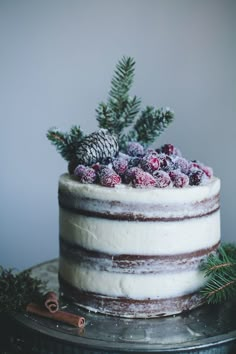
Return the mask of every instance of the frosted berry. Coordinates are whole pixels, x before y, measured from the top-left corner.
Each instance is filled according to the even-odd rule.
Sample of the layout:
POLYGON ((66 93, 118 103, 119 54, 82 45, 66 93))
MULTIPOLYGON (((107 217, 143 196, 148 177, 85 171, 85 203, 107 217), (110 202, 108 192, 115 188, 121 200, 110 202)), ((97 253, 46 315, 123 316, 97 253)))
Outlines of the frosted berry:
POLYGON ((180 170, 183 173, 187 174, 189 172, 190 164, 188 160, 182 157, 177 156, 174 160, 174 164, 175 168, 180 170))
POLYGON ((170 144, 166 144, 161 147, 161 152, 166 154, 167 155, 173 155, 180 156, 182 155, 179 149, 174 146, 175 145, 170 144))
POLYGON ((139 166, 141 159, 140 157, 133 157, 129 160, 128 164, 129 168, 135 167, 139 166))
POLYGON ((170 172, 169 171, 174 169, 174 162, 171 157, 163 153, 158 156, 160 161, 160 169, 161 169, 166 172, 170 172))
POLYGON ((181 171, 177 169, 175 170, 171 170, 169 173, 169 175, 172 181, 174 181, 174 180, 181 172, 181 171))
POLYGON ((172 155, 174 153, 174 149, 175 149, 173 145, 171 144, 166 144, 162 146, 161 151, 164 153, 168 155, 172 155))
POLYGON ((154 176, 156 180, 156 186, 160 188, 165 188, 169 186, 170 184, 171 186, 171 179, 168 173, 164 171, 159 170, 161 171, 156 171, 154 174, 154 176))
POLYGON ((211 178, 213 177, 213 169, 211 167, 207 166, 206 166, 202 163, 198 161, 194 160, 195 161, 191 161, 191 167, 192 169, 195 168, 199 169, 203 171, 206 177, 211 178))
POLYGON ((85 170, 86 170, 86 166, 79 164, 74 170, 74 175, 78 177, 81 177, 85 170))
POLYGON ((94 169, 90 167, 87 167, 83 165, 79 165, 75 168, 74 175, 79 178, 78 179, 81 183, 90 184, 94 183, 97 177, 97 175, 94 169))
POLYGON ((132 182, 133 186, 142 188, 145 187, 155 187, 156 185, 156 181, 154 177, 150 174, 147 172, 146 172, 139 168, 136 168, 134 172, 133 170, 132 182))
POLYGON ((155 153, 151 153, 145 154, 141 160, 140 161, 140 165, 143 170, 151 173, 154 171, 158 170, 160 166, 160 161, 156 152, 155 153))
POLYGON ((132 181, 135 175, 136 171, 140 170, 139 169, 138 167, 132 167, 128 169, 123 176, 123 182, 126 184, 130 184, 132 181))
POLYGON ((109 187, 113 187, 121 183, 121 177, 113 170, 107 167, 105 167, 101 169, 99 173, 99 181, 102 186, 109 187))
POLYGON ((189 183, 189 178, 186 174, 179 172, 180 173, 176 173, 174 180, 173 178, 173 183, 174 187, 181 188, 182 188, 188 185, 189 183))
POLYGON ((201 168, 208 178, 212 178, 213 176, 213 169, 211 167, 207 166, 202 166, 201 168))
POLYGON ((140 143, 136 142, 130 142, 129 144, 128 142, 127 149, 127 153, 131 156, 142 156, 144 153, 144 148, 140 143))
POLYGON ((117 174, 122 175, 124 174, 128 167, 128 160, 123 158, 117 158, 112 161, 112 165, 114 170, 117 174))
POLYGON ((190 171, 189 176, 189 184, 192 185, 196 185, 194 186, 200 185, 203 177, 204 173, 201 169, 194 168, 190 171))
POLYGON ((98 162, 94 164, 91 166, 97 173, 100 169, 101 167, 101 164, 98 162))

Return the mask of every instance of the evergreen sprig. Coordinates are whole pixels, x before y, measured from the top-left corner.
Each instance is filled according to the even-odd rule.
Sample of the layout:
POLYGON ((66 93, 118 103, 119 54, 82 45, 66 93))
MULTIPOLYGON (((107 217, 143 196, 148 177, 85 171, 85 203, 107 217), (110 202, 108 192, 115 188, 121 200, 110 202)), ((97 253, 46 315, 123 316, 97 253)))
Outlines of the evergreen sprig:
POLYGON ((155 108, 151 106, 147 106, 141 113, 133 128, 127 135, 123 135, 120 140, 121 140, 120 144, 123 148, 127 141, 137 141, 144 144, 149 144, 153 142, 164 130, 173 120, 174 116, 173 112, 168 109, 164 110, 163 108, 159 109, 155 109, 155 108))
POLYGON ((107 103, 100 103, 98 109, 96 110, 99 127, 107 129, 118 136, 120 149, 124 149, 128 141, 137 141, 146 145, 153 142, 173 120, 174 114, 170 110, 156 109, 154 107, 148 106, 140 113, 141 100, 136 96, 132 97, 129 95, 129 91, 132 85, 134 77, 135 63, 134 59, 129 57, 123 57, 118 63, 113 77, 111 83, 111 87, 107 103), (129 128, 127 132, 123 132, 125 128, 129 128))
POLYGON ((76 155, 76 154, 79 144, 83 137, 83 133, 80 127, 78 126, 72 126, 69 132, 68 133, 64 133, 59 130, 60 129, 55 128, 49 129, 47 133, 47 137, 56 148, 57 150, 66 161, 70 161, 74 159, 76 155))
POLYGON ((201 268, 205 273, 205 275, 208 279, 204 287, 201 291, 202 294, 205 298, 208 303, 216 304, 221 303, 224 301, 232 299, 236 297, 236 245, 232 244, 223 244, 219 249, 217 254, 211 254, 203 264, 201 268))
POLYGON ((18 311, 24 311, 27 304, 31 302, 41 302, 43 298, 43 291, 45 290, 46 284, 40 280, 32 277, 30 271, 26 271, 18 273, 12 269, 5 269, 2 267, 0 267, 0 314, 9 312, 18 311))
MULTIPOLYGON (((123 56, 117 63, 111 82, 111 87, 108 96, 107 102, 101 102, 96 110, 96 117, 99 128, 107 129, 112 134, 116 135, 118 139, 120 149, 124 150, 129 141, 137 141, 145 145, 153 142, 173 120, 174 115, 170 110, 156 109, 153 107, 147 106, 144 110, 140 112, 141 106, 141 99, 135 95, 131 97, 130 92, 133 83, 135 71, 135 59, 123 56)), ((48 130, 47 137, 66 161, 70 162, 76 160, 77 151, 84 136, 79 126, 73 126, 68 133, 64 133, 56 128, 48 130)))

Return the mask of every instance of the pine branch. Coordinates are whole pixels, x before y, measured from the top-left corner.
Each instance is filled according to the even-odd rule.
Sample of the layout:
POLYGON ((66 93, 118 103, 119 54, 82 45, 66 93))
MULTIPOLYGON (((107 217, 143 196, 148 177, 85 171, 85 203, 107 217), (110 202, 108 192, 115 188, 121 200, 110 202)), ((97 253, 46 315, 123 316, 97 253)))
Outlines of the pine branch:
POLYGON ((98 109, 96 110, 97 114, 97 118, 100 128, 107 128, 110 132, 119 136, 122 130, 133 122, 136 116, 140 109, 141 100, 135 96, 131 98, 129 95, 129 91, 131 87, 133 82, 135 66, 135 62, 133 58, 127 57, 123 57, 116 66, 116 70, 111 82, 111 87, 107 104, 103 103, 100 103, 98 109))
POLYGON ((157 110, 151 106, 147 106, 145 110, 142 111, 140 116, 136 122, 133 128, 126 136, 124 134, 121 138, 121 143, 123 146, 126 141, 134 140, 145 144, 149 144, 153 142, 164 130, 172 121, 174 117, 173 112, 168 109, 164 110, 162 108, 157 110))
POLYGON ((111 89, 109 93, 109 99, 112 100, 117 100, 118 103, 125 100, 127 98, 128 94, 133 82, 134 76, 135 66, 135 62, 133 58, 124 56, 118 63, 116 66, 116 69, 113 77, 111 83, 111 89))
POLYGON ((19 273, 14 272, 12 269, 5 269, 0 266, 0 314, 13 311, 23 311, 28 303, 35 301, 36 302, 41 302, 43 297, 43 293, 46 288, 46 284, 40 280, 32 277, 31 278, 30 271, 26 271, 19 273))
POLYGON ((70 161, 75 158, 78 147, 80 142, 83 137, 83 134, 79 126, 72 126, 69 132, 70 133, 64 133, 57 129, 58 128, 49 129, 47 133, 47 137, 56 148, 57 150, 65 160, 70 161))
POLYGON ((213 254, 209 256, 206 262, 202 264, 201 270, 205 272, 205 276, 208 277, 207 282, 201 292, 206 299, 208 303, 220 303, 226 300, 234 298, 236 295, 236 246, 231 244, 225 244, 220 247, 217 254, 213 254))
POLYGON ((115 125, 116 121, 114 118, 114 114, 108 105, 102 102, 101 102, 96 110, 97 115, 97 119, 99 127, 102 128, 108 129, 109 132, 114 132, 116 128, 115 125))
POLYGON ((97 118, 100 128, 106 128, 112 133, 118 136, 120 149, 124 149, 128 141, 137 141, 143 144, 152 143, 164 130, 174 118, 173 112, 169 110, 157 109, 149 106, 144 109, 137 120, 135 120, 140 110, 141 100, 135 96, 131 98, 128 94, 133 82, 135 67, 135 62, 133 58, 127 57, 123 57, 116 66, 116 70, 111 82, 111 87, 108 99, 107 104, 101 103, 96 111, 97 113, 97 118), (123 133, 124 129, 128 127, 129 128, 127 133, 123 133))

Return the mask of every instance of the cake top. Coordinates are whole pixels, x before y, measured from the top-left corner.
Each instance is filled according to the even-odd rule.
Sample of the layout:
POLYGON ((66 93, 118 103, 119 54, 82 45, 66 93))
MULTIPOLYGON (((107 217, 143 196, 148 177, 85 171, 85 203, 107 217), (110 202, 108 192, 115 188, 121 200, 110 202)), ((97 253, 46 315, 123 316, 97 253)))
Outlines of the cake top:
POLYGON ((61 155, 68 163, 68 172, 76 178, 78 182, 85 184, 99 184, 106 187, 114 187, 121 184, 129 185, 135 188, 182 188, 188 186, 204 185, 214 176, 211 168, 196 160, 191 161, 183 157, 179 149, 171 144, 165 144, 159 148, 150 148, 155 140, 173 120, 174 114, 171 109, 156 108, 149 106, 140 111, 141 100, 136 96, 131 97, 129 92, 133 82, 135 62, 133 58, 123 57, 118 63, 112 80, 107 103, 101 102, 96 111, 99 130, 85 136, 79 126, 73 126, 69 133, 63 133, 57 129, 50 129, 47 134, 48 139, 54 144, 61 155))

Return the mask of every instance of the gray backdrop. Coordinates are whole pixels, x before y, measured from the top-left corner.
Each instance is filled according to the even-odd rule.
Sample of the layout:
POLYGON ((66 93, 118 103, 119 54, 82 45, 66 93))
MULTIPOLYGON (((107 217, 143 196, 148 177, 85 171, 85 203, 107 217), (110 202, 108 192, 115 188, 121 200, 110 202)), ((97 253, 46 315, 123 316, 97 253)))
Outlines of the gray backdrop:
POLYGON ((234 198, 236 178, 235 157, 235 138, 236 78, 235 69, 236 1, 200 0, 88 0, 84 1, 66 0, 62 1, 0 0, 0 113, 1 120, 0 139, 1 173, 0 209, 1 231, 0 264, 21 269, 58 256, 58 224, 57 183, 59 175, 66 170, 66 164, 45 137, 47 129, 55 125, 66 131, 74 124, 79 124, 87 134, 97 129, 95 109, 100 101, 106 99, 114 66, 123 55, 133 56, 136 60, 136 74, 133 92, 142 98, 143 105, 170 106, 176 113, 175 121, 157 141, 157 146, 165 142, 173 142, 189 159, 199 159, 213 167, 216 175, 221 177, 222 183, 221 203, 222 207, 222 235, 224 240, 235 241, 235 207, 234 198))

